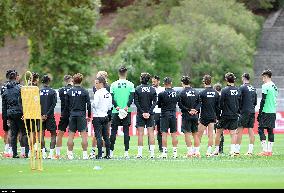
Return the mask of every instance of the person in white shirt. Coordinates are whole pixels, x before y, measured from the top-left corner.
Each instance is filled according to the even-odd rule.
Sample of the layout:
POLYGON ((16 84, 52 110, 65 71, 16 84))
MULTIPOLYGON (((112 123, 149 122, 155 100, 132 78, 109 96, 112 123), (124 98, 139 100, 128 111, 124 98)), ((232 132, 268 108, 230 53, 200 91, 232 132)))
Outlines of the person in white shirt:
MULTIPOLYGON (((159 147, 159 151, 161 152, 163 151, 162 146, 162 134, 160 130, 160 119, 161 109, 160 107, 159 109, 157 104, 156 107, 154 109, 154 114, 155 112, 154 118, 154 122, 155 126, 157 129, 157 139, 159 147)), ((159 93, 164 91, 165 89, 165 88, 160 86, 160 77, 156 75, 152 77, 152 85, 155 89, 157 94, 157 97, 159 93)))
POLYGON ((108 112, 112 107, 112 98, 111 94, 105 89, 106 81, 104 77, 100 76, 95 81, 95 86, 97 90, 94 95, 94 100, 92 104, 93 114, 93 121, 92 121, 95 132, 95 136, 97 141, 97 145, 98 153, 96 156, 96 159, 102 159, 102 135, 105 142, 106 149, 106 153, 104 158, 109 159, 110 159, 110 142, 108 132, 108 123, 109 121, 108 116, 108 112))

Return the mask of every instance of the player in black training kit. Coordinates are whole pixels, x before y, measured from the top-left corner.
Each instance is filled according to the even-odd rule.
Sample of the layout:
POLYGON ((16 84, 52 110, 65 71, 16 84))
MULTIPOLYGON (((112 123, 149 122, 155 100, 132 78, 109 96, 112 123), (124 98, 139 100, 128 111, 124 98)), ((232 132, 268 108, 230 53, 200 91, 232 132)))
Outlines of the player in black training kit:
POLYGON ((221 116, 219 122, 219 126, 217 130, 215 141, 215 148, 214 155, 219 155, 220 136, 224 129, 228 129, 230 131, 231 139, 231 149, 230 154, 233 156, 235 152, 236 136, 236 129, 238 128, 239 108, 240 97, 240 93, 238 88, 234 86, 234 83, 236 78, 233 73, 228 72, 225 76, 225 79, 227 83, 227 87, 223 88, 221 92, 220 104, 221 116))
POLYGON ((5 86, 7 86, 2 96, 3 112, 2 112, 7 120, 10 124, 11 134, 11 143, 13 155, 13 158, 19 158, 17 151, 17 138, 19 133, 21 133, 23 144, 24 142, 25 152, 25 157, 28 157, 29 146, 28 145, 28 141, 24 124, 24 121, 22 120, 23 112, 21 102, 21 88, 17 81, 16 82, 17 74, 17 73, 18 72, 14 71, 9 73, 8 77, 9 79, 9 83, 5 86))
POLYGON ((88 159, 87 148, 88 144, 87 137, 88 139, 87 128, 87 122, 91 122, 91 104, 89 94, 87 90, 80 86, 83 79, 83 75, 79 73, 78 73, 73 76, 74 87, 69 90, 66 95, 66 99, 65 112, 66 114, 70 113, 69 126, 69 133, 67 145, 68 147, 67 155, 68 159, 73 159, 73 150, 74 144, 73 142, 76 131, 80 132, 82 139, 83 159, 88 159), (88 117, 86 121, 86 118, 86 107, 87 105, 88 117))
POLYGON ((161 108, 161 115, 160 124, 162 135, 162 144, 163 152, 161 156, 161 158, 167 158, 167 139, 168 129, 170 129, 171 137, 172 137, 173 151, 173 158, 177 158, 177 146, 178 142, 177 137, 177 133, 176 135, 177 129, 176 111, 176 107, 178 100, 177 93, 172 87, 172 79, 168 77, 167 77, 165 78, 164 79, 164 83, 165 91, 161 92, 158 96, 158 107, 161 108))
POLYGON ((153 110, 155 107, 157 99, 156 91, 155 90, 152 86, 148 85, 148 83, 151 77, 150 74, 146 73, 141 73, 140 79, 141 85, 140 85, 135 89, 134 98, 134 102, 137 108, 136 125, 136 126, 138 130, 138 151, 137 158, 142 158, 143 146, 143 138, 145 125, 148 130, 149 139, 150 147, 150 158, 154 158, 155 141, 154 136, 154 114, 153 110))
POLYGON ((200 157, 199 147, 198 144, 199 140, 198 131, 198 116, 199 108, 198 97, 198 92, 190 86, 190 77, 184 75, 181 79, 181 84, 182 82, 183 89, 178 95, 178 104, 181 110, 182 114, 182 132, 184 133, 186 145, 187 145, 187 157, 193 157, 191 156, 200 157), (194 141, 194 148, 192 148, 192 143, 190 139, 190 134, 192 134, 194 141))
POLYGON ((57 94, 55 90, 49 87, 49 84, 51 80, 49 76, 48 75, 44 75, 42 79, 43 86, 40 90, 40 95, 41 111, 43 123, 42 124, 42 154, 44 160, 46 157, 45 144, 45 140, 44 138, 45 134, 45 130, 50 131, 51 135, 50 150, 48 158, 50 159, 54 159, 54 154, 53 156, 55 146, 56 144, 56 124, 54 114, 54 109, 56 105, 57 101, 57 94))
MULTIPOLYGON (((220 97, 218 92, 214 89, 213 88, 211 84, 211 76, 206 74, 203 78, 203 82, 205 89, 199 93, 199 101, 201 108, 200 118, 199 131, 200 141, 201 141, 204 131, 208 126, 208 146, 206 156, 209 157, 212 155, 213 138, 214 126, 216 122, 217 117, 220 113, 219 108, 219 101, 220 97)), ((198 146, 200 145, 199 143, 198 146)))
POLYGON ((56 154, 55 158, 58 159, 60 158, 60 153, 62 145, 62 139, 67 128, 69 124, 69 116, 68 111, 66 115, 64 111, 65 107, 65 98, 67 93, 73 86, 73 79, 71 75, 65 75, 64 78, 65 86, 59 89, 59 96, 61 103, 61 113, 60 120, 58 126, 58 131, 56 143, 56 154))
POLYGON ((252 155, 253 151, 253 147, 255 139, 253 130, 255 119, 255 107, 257 104, 257 96, 256 89, 249 83, 250 77, 249 73, 244 73, 242 76, 243 85, 239 87, 241 98, 240 105, 240 109, 241 117, 240 115, 239 127, 237 131, 237 133, 236 154, 240 154, 240 145, 241 145, 243 129, 246 128, 248 129, 249 139, 250 139, 248 151, 245 155, 252 155))

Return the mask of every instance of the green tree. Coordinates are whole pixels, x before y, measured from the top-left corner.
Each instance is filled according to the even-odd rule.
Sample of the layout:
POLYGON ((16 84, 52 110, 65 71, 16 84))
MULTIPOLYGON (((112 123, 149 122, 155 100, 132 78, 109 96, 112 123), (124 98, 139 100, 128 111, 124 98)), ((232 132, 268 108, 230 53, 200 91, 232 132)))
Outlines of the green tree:
POLYGON ((31 58, 29 62, 31 70, 34 70, 43 73, 49 73, 53 75, 54 79, 54 86, 57 87, 61 84, 61 80, 64 74, 69 73, 82 72, 85 76, 91 74, 91 68, 96 61, 95 58, 95 51, 103 47, 106 42, 106 35, 99 32, 96 28, 96 22, 99 17, 100 0, 40 0, 42 1, 34 0, 16 0, 13 8, 16 10, 16 16, 19 23, 19 30, 29 38, 29 45, 31 58))
POLYGON ((200 86, 202 76, 207 73, 211 74, 214 78, 214 81, 223 81, 223 76, 226 72, 231 71, 235 73, 239 77, 243 71, 252 72, 253 57, 256 47, 256 40, 261 28, 260 29, 259 19, 255 16, 242 5, 234 0, 203 0, 197 1, 191 0, 181 1, 181 6, 173 8, 169 20, 170 23, 183 33, 187 34, 190 39, 186 57, 182 60, 183 71, 191 75, 195 86, 200 86))
POLYGON ((122 65, 127 66, 129 70, 128 79, 132 81, 137 85, 139 84, 139 78, 141 72, 147 72, 153 75, 157 74, 161 77, 169 76, 173 78, 175 83, 179 83, 180 75, 180 61, 184 56, 186 48, 187 42, 188 41, 183 34, 173 28, 173 27, 166 25, 162 26, 157 26, 150 30, 141 31, 128 36, 126 40, 119 48, 116 54, 112 58, 111 63, 108 70, 110 74, 110 81, 113 81, 117 79, 117 69, 122 65))
POLYGON ((166 24, 167 22, 168 16, 172 7, 177 6, 179 5, 180 1, 181 0, 135 0, 133 4, 129 6, 122 8, 118 9, 118 16, 115 22, 117 26, 124 26, 129 28, 135 31, 137 31, 153 27, 160 24, 166 24))
POLYGON ((13 1, 11 0, 1 0, 0 3, 0 46, 4 46, 4 42, 5 36, 9 34, 10 35, 15 36, 16 34, 17 21, 15 17, 15 11, 13 8, 13 1))

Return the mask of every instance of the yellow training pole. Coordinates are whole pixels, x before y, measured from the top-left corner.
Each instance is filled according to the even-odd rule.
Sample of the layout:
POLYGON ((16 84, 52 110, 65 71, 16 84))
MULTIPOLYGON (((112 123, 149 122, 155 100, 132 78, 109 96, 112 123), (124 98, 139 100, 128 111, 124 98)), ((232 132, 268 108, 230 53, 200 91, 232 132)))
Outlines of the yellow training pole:
POLYGON ((33 80, 32 79, 32 73, 28 70, 25 75, 25 80, 26 86, 21 87, 21 93, 23 109, 23 114, 24 116, 25 126, 28 133, 27 122, 27 118, 31 126, 30 130, 30 135, 28 135, 28 137, 31 153, 30 151, 31 169, 33 170, 37 169, 38 170, 42 170, 42 156, 41 147, 42 129, 41 110, 40 101, 39 88, 36 86, 32 86, 31 84, 33 80), (36 144, 36 148, 35 150, 34 144, 36 144), (29 79, 27 79, 28 74, 29 75, 29 79), (40 133, 38 135, 38 128, 40 133), (34 120, 34 126, 32 123, 34 120), (39 121, 39 126, 37 121, 39 121), (35 136, 35 141, 34 139, 35 136))
MULTIPOLYGON (((28 128, 27 127, 26 119, 24 119, 24 122, 26 130, 28 140, 30 155, 31 153, 31 144, 32 146, 31 142, 28 128)), ((30 157, 30 161, 31 167, 32 169, 32 160, 30 157)))

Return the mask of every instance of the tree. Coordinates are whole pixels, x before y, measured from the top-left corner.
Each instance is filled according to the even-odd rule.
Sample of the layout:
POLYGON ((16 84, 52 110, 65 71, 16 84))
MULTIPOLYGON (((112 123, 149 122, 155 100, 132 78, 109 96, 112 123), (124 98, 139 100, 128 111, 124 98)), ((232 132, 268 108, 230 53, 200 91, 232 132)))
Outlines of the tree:
POLYGON ((182 62, 183 70, 192 76, 193 85, 197 86, 201 86, 201 78, 204 74, 208 73, 212 75, 216 81, 223 81, 223 75, 229 71, 233 72, 239 77, 243 71, 252 72, 253 57, 256 47, 256 40, 261 28, 259 22, 260 20, 249 11, 242 4, 238 3, 234 0, 202 0, 198 1, 192 0, 181 1, 181 6, 172 9, 169 21, 172 25, 182 32, 188 35, 190 39, 186 56, 182 62))
POLYGON ((119 66, 124 65, 128 67, 129 71, 128 76, 129 80, 133 81, 136 85, 140 84, 139 82, 140 72, 147 72, 153 75, 157 74, 161 77, 169 76, 173 78, 175 83, 179 83, 180 75, 180 61, 184 56, 187 44, 187 40, 183 34, 176 30, 172 27, 167 25, 157 26, 150 30, 141 31, 133 34, 127 37, 126 41, 120 46, 116 54, 112 57, 111 64, 108 70, 110 73, 109 77, 111 81, 117 80, 117 70, 119 66))
POLYGON ((18 30, 29 38, 29 45, 31 57, 29 63, 30 69, 36 71, 44 73, 51 73, 54 77, 54 86, 57 87, 61 85, 63 74, 70 73, 80 72, 88 76, 91 72, 91 68, 95 61, 95 51, 103 47, 106 42, 106 35, 96 30, 96 22, 99 17, 100 0, 40 0, 42 1, 34 0, 18 0, 14 1, 13 8, 15 11, 16 19, 19 24, 18 26, 18 30))

